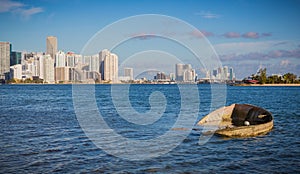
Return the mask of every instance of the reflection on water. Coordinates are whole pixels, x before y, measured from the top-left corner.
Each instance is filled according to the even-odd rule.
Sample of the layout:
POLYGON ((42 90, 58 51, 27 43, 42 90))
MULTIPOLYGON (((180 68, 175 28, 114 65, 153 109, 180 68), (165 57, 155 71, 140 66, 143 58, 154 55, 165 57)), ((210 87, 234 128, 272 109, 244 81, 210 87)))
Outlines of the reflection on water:
MULTIPOLYGON (((198 145, 198 140, 201 134, 201 129, 194 129, 183 142, 169 153, 153 159, 142 161, 127 161, 108 154, 95 146, 85 135, 77 122, 72 103, 72 85, 1 85, 0 90, 1 97, 0 104, 0 173, 39 173, 58 172, 63 173, 68 172, 72 173, 79 172, 94 172, 98 173, 107 172, 127 172, 140 173, 151 172, 174 173, 178 172, 205 173, 226 172, 230 173, 259 172, 263 173, 272 172, 278 172, 295 173, 300 171, 300 143, 299 139, 300 135, 299 129, 300 119, 300 87, 227 87, 227 104, 238 103, 247 103, 260 106, 272 112, 274 119, 274 129, 266 135, 256 137, 231 139, 214 136, 204 145, 198 145)), ((159 136, 172 127, 180 109, 180 97, 176 85, 138 85, 130 87, 134 91, 130 97, 133 107, 140 112, 146 112, 149 107, 149 95, 154 91, 160 91, 165 95, 167 102, 167 107, 162 117, 153 124, 146 126, 136 125, 118 117, 109 97, 110 85, 96 85, 96 95, 101 111, 110 127, 123 136, 132 139, 149 139, 159 136)), ((198 120, 209 112, 211 98, 209 85, 199 85, 200 103, 200 110, 198 120)))

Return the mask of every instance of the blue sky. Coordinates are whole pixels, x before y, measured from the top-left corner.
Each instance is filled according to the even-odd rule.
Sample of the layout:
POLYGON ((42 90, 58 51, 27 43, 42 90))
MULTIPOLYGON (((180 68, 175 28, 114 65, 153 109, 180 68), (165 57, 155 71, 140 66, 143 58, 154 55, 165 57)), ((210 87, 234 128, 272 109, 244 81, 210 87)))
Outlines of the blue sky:
POLYGON ((254 72, 261 65, 267 68, 269 74, 291 72, 300 75, 300 24, 299 20, 300 14, 300 1, 289 0, 289 1, 280 0, 276 1, 268 0, 236 0, 216 1, 186 0, 182 1, 170 0, 137 0, 127 1, 117 0, 105 1, 91 0, 87 1, 81 0, 76 0, 72 1, 66 0, 29 0, 25 1, 17 0, 0 0, 0 40, 12 42, 13 50, 22 51, 45 51, 45 40, 48 35, 52 35, 57 36, 59 49, 66 51, 72 51, 79 53, 88 40, 102 28, 118 20, 135 15, 146 14, 161 14, 171 16, 186 21, 200 30, 213 45, 220 57, 222 64, 234 67, 238 78, 242 78, 254 72))

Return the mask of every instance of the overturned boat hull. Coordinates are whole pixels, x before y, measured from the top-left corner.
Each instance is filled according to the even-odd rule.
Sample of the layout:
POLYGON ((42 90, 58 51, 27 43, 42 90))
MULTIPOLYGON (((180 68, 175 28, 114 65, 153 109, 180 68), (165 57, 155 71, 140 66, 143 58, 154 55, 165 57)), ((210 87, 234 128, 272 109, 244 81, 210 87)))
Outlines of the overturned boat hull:
POLYGON ((206 116, 198 122, 198 125, 207 126, 215 126, 219 127, 215 130, 215 133, 222 136, 233 137, 250 137, 268 133, 273 127, 273 117, 271 113, 264 109, 256 106, 245 104, 233 104, 233 105, 225 107, 220 108, 214 111, 206 116))

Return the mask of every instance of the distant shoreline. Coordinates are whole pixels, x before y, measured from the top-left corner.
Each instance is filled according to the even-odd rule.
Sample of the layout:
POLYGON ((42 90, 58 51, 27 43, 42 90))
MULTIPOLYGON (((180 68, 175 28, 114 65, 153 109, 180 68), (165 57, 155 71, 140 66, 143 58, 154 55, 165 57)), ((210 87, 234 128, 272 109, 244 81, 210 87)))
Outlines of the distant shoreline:
MULTIPOLYGON (((97 85, 121 85, 125 84, 130 85, 134 84, 141 85, 176 85, 176 83, 172 84, 156 83, 10 83, 8 84, 1 84, 4 85, 85 85, 87 84, 92 85, 90 84, 97 85)), ((255 86, 253 87, 262 86, 262 87, 264 86, 268 87, 269 85, 270 87, 275 86, 281 87, 288 86, 286 87, 293 86, 300 86, 300 84, 234 84, 230 86, 255 86)), ((200 85, 207 84, 209 83, 200 83, 196 85, 200 85)), ((215 84, 211 84, 209 85, 213 85, 215 84)), ((185 83, 188 84, 190 83, 185 83)))
POLYGON ((300 84, 236 84, 238 85, 233 85, 236 86, 300 86, 300 84))

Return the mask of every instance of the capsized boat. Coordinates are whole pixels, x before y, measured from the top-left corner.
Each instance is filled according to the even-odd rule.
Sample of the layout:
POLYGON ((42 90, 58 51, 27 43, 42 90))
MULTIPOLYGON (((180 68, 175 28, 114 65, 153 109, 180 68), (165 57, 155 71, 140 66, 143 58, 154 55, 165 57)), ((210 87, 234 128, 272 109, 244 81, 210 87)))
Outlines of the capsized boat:
POLYGON ((201 119, 197 124, 204 126, 217 126, 217 129, 215 131, 216 134, 229 137, 250 137, 268 133, 273 127, 273 118, 272 114, 268 111, 262 108, 255 106, 247 104, 232 104, 232 105, 225 107, 220 108, 212 112, 201 119))

